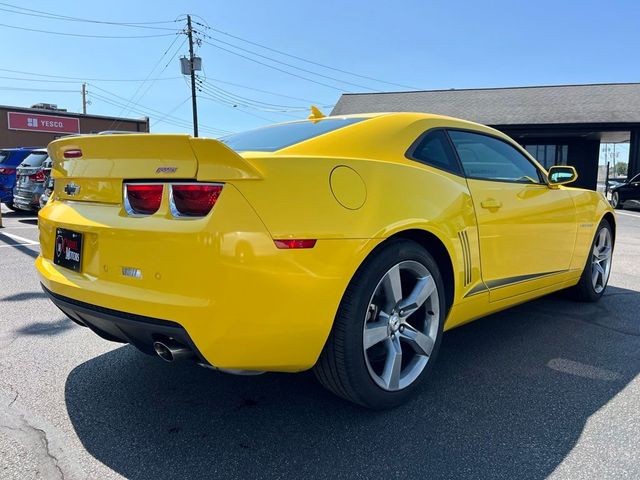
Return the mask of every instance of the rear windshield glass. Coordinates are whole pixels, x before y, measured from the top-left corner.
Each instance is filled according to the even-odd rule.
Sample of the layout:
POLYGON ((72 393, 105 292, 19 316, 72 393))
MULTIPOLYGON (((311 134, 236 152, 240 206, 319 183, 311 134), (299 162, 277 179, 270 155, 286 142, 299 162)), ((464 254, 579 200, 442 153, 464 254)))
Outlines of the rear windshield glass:
POLYGON ((27 156, 20 166, 37 167, 42 166, 43 162, 48 158, 48 154, 45 152, 34 152, 27 156))
POLYGON ((0 164, 3 164, 9 158, 10 154, 9 152, 4 151, 0 151, 0 164))
POLYGON ((220 141, 236 151, 262 151, 269 152, 278 150, 355 123, 365 120, 365 118, 333 118, 324 120, 295 122, 265 127, 222 137, 220 141))

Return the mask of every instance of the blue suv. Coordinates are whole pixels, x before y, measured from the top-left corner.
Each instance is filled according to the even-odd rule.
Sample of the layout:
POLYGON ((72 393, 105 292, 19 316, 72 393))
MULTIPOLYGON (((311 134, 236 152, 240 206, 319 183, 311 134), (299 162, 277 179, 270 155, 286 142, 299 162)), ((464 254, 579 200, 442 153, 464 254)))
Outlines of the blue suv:
POLYGON ((22 147, 20 148, 8 148, 0 150, 0 202, 5 203, 8 207, 13 209, 13 191, 16 181, 16 169, 31 152, 37 148, 33 147, 22 147))

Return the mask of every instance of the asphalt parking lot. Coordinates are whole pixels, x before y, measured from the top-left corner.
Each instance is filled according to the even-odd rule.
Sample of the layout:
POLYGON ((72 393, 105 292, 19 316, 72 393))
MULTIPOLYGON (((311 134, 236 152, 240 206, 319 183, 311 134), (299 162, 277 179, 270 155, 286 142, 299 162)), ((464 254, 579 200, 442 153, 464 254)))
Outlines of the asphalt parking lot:
POLYGON ((233 377, 186 364, 170 365, 137 352, 134 348, 106 342, 65 318, 42 294, 32 263, 39 249, 35 217, 4 212, 4 228, 0 230, 0 479, 60 478, 448 478, 640 478, 640 212, 622 211, 618 216, 618 235, 610 286, 599 304, 577 304, 557 294, 481 320, 446 333, 435 376, 409 404, 388 412, 369 412, 335 398, 316 383, 312 374, 267 374, 256 377, 233 377))

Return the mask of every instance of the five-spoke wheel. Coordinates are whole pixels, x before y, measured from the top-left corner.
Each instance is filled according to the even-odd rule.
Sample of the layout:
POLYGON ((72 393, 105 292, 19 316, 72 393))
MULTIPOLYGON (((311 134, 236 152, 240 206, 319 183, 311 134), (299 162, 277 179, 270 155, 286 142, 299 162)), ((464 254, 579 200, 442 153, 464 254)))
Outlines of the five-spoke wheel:
POLYGON ((605 288, 607 284, 610 272, 612 251, 612 239, 610 230, 607 228, 600 228, 593 245, 592 254, 591 272, 593 288, 596 293, 601 293, 605 288))
POLYGON ((597 301, 603 294, 608 283, 611 268, 613 248, 613 231, 610 223, 604 218, 598 226, 592 244, 589 257, 578 283, 571 290, 574 296, 577 300, 591 302, 597 301))
POLYGON ((438 265, 428 251, 415 242, 403 239, 390 241, 372 254, 356 273, 343 297, 331 333, 315 369, 316 376, 325 387, 342 397, 370 408, 387 408, 403 403, 431 369, 439 348, 446 309, 444 286, 438 265))
POLYGON ((415 261, 403 261, 391 267, 381 279, 371 297, 366 315, 363 332, 363 345, 366 364, 370 375, 379 386, 386 390, 399 390, 411 384, 421 373, 429 360, 438 334, 439 320, 439 301, 437 288, 432 275, 424 265, 415 261))

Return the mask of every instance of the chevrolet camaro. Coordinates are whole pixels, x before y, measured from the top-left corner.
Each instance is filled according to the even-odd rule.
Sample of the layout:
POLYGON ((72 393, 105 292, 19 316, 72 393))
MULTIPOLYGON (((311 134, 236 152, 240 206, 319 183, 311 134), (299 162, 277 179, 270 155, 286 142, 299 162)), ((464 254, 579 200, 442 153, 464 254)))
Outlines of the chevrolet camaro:
POLYGON ((66 137, 49 144, 55 182, 53 195, 39 214, 41 254, 35 261, 45 293, 68 317, 106 339, 126 343, 168 361, 188 359, 208 368, 245 375, 267 371, 297 372, 313 368, 319 381, 336 395, 371 408, 389 408, 406 400, 431 372, 445 330, 564 288, 580 301, 598 301, 607 286, 616 231, 613 210, 601 193, 567 186, 577 175, 573 167, 558 165, 546 171, 521 146, 499 131, 463 120, 420 113, 389 113, 326 117, 316 112, 309 120, 273 125, 213 140, 180 135, 144 134, 66 137))

